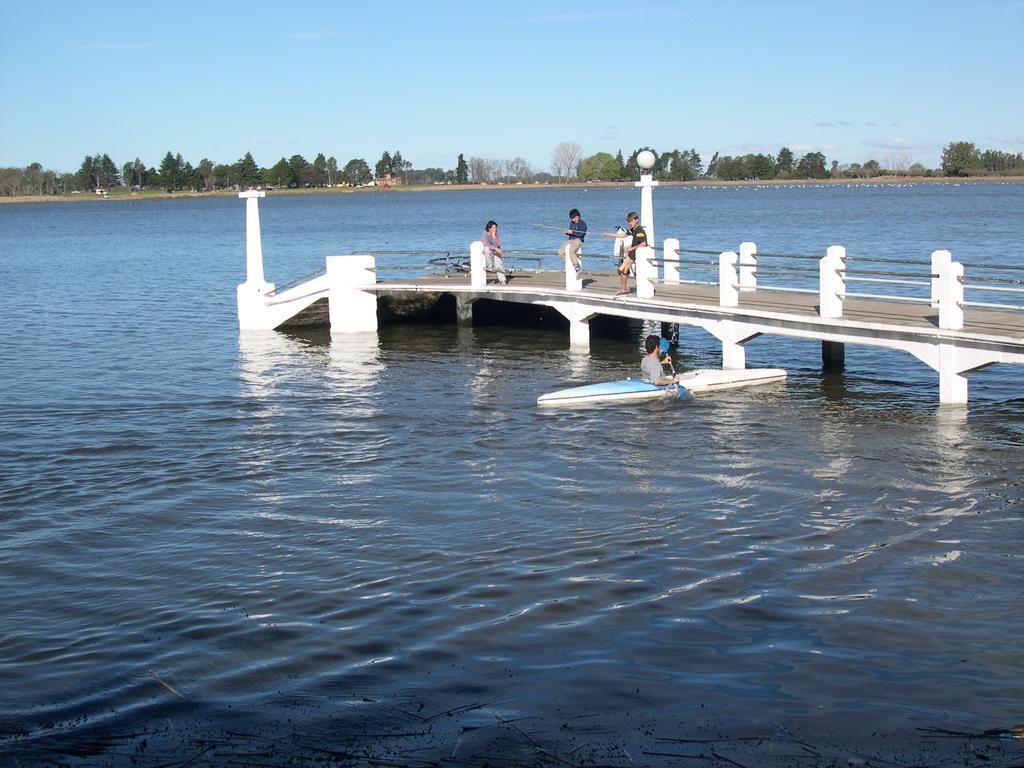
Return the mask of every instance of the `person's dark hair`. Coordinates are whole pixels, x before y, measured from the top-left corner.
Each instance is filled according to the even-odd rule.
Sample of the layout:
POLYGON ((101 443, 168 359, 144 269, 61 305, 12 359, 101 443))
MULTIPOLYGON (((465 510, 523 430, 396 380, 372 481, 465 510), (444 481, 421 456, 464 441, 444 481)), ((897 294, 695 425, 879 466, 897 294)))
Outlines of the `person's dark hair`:
POLYGON ((581 216, 581 215, 579 210, 574 208, 575 209, 570 210, 569 215, 570 218, 576 216, 581 216))
POLYGON ((485 226, 485 231, 489 230, 492 226, 497 226, 497 222, 491 220, 490 219, 485 226))
POLYGON ((627 214, 627 221, 638 220, 639 218, 638 214, 632 211, 627 214))
POLYGON ((649 354, 660 347, 660 337, 656 335, 648 335, 645 340, 644 345, 646 352, 649 354))

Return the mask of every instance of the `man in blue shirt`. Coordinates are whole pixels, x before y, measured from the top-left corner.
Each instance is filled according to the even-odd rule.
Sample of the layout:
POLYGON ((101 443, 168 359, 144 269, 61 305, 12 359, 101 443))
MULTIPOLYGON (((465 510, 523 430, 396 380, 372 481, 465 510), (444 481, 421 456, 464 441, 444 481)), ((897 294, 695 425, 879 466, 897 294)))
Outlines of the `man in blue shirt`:
POLYGON ((568 240, 559 247, 558 254, 563 260, 568 256, 576 272, 578 278, 582 271, 581 261, 579 253, 587 232, 587 224, 582 221, 580 211, 574 208, 569 212, 570 226, 562 232, 568 236, 568 240))

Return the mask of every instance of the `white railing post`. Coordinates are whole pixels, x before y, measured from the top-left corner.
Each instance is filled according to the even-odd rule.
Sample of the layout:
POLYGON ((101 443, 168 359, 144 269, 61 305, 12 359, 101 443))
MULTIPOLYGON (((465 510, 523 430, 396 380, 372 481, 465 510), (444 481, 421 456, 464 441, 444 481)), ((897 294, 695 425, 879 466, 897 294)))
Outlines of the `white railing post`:
POLYGON ((819 261, 819 314, 822 318, 835 319, 841 318, 843 314, 843 301, 845 297, 845 248, 841 246, 829 246, 825 257, 819 261))
POLYGON ((738 274, 737 270, 738 256, 735 252, 723 252, 720 256, 719 285, 719 291, 720 307, 735 307, 739 305, 738 274))
POLYGON ((939 328, 943 330, 959 330, 963 328, 964 316, 963 306, 964 298, 964 291, 963 278, 964 272, 963 265, 958 262, 949 262, 943 266, 940 276, 939 317, 939 328))
POLYGON ((930 296, 932 308, 940 308, 941 287, 942 283, 941 276, 945 267, 951 262, 951 253, 947 250, 937 250, 932 252, 931 257, 931 272, 933 276, 930 281, 931 292, 930 296))
POLYGON ((470 246, 470 268, 471 286, 475 288, 484 288, 486 285, 486 269, 484 249, 482 241, 473 241, 470 246))
POLYGON ((756 272, 757 262, 756 255, 757 251, 756 244, 752 242, 745 242, 740 244, 739 257, 739 283, 741 291, 756 291, 756 272))
POLYGON ((326 257, 326 268, 328 283, 328 305, 331 334, 371 331, 377 329, 377 295, 367 289, 376 286, 375 257, 371 255, 344 255, 326 257))
POLYGON ((680 243, 678 239, 674 238, 665 239, 663 246, 664 280, 665 284, 677 284, 680 282, 679 261, 679 253, 680 243))
MULTIPOLYGON (((583 282, 582 278, 578 277, 567 248, 564 259, 565 281, 565 289, 568 291, 580 291, 583 287, 583 282)), ((577 253, 577 258, 582 258, 582 245, 580 249, 577 253)))
POLYGON ((646 299, 653 298, 655 294, 655 282, 658 276, 657 269, 653 262, 656 253, 652 247, 647 246, 635 249, 634 253, 636 259, 635 265, 636 269, 636 292, 637 298, 646 299))

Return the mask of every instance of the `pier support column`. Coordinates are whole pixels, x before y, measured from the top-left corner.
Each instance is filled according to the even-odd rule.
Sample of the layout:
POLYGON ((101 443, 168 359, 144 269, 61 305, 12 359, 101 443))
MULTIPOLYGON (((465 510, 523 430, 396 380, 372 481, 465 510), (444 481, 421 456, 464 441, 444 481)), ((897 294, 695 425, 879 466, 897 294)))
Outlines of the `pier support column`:
POLYGON ((968 401, 968 379, 965 371, 958 371, 956 348, 951 345, 944 344, 939 347, 939 398, 940 404, 957 405, 966 405, 968 401))
POLYGON ((831 372, 840 372, 844 370, 845 364, 845 344, 841 342, 827 341, 821 341, 822 366, 824 371, 831 372))
POLYGON ((586 321, 569 319, 569 339, 571 347, 585 348, 589 348, 590 340, 589 323, 586 321))
POLYGON ((760 335, 760 332, 752 329, 747 325, 726 320, 703 326, 722 343, 722 368, 728 370, 745 369, 745 344, 760 335))
POLYGON ((585 349, 589 348, 590 340, 589 320, 592 315, 588 310, 574 303, 564 302, 559 302, 549 305, 564 316, 569 321, 569 334, 570 348, 585 349))
POLYGON ((457 295, 455 296, 456 304, 456 322, 458 326, 468 327, 473 325, 473 302, 457 295))
POLYGON ((331 334, 372 331, 377 329, 377 295, 369 290, 376 285, 375 258, 371 255, 348 255, 344 256, 331 256, 326 258, 328 285, 329 314, 331 334))

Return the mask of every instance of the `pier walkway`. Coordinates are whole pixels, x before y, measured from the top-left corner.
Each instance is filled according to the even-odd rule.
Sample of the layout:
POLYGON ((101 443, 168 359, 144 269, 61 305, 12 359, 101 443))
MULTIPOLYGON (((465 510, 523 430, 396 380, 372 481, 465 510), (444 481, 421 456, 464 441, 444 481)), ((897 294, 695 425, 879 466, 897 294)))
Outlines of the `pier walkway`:
POLYGON ((852 268, 842 247, 833 246, 813 265, 778 267, 778 260, 809 257, 758 254, 754 243, 743 243, 738 252, 722 252, 712 261, 699 252, 704 272, 713 271, 717 279, 684 280, 692 262, 677 240, 665 239, 660 258, 653 247, 637 250, 635 290, 617 296, 619 281, 614 268, 585 271, 579 279, 567 263, 564 270, 513 269, 507 286, 488 280, 481 243, 475 242, 454 270, 430 265, 378 271, 374 255, 328 256, 325 270, 277 290, 264 281, 257 202, 262 193, 241 193, 247 200, 247 281, 237 287, 240 330, 264 330, 282 327, 319 303, 322 316, 325 302, 332 333, 360 332, 377 329, 377 298, 389 295, 448 294, 454 297, 458 322, 472 322, 472 305, 481 299, 549 306, 568 319, 570 345, 589 346, 589 321, 598 314, 701 327, 721 342, 723 369, 745 368, 745 343, 765 333, 821 341, 823 362, 841 365, 846 343, 865 344, 908 352, 938 372, 940 404, 967 404, 969 372, 997 363, 1024 364, 1024 307, 1009 302, 1023 294, 1022 281, 981 276, 974 281, 964 280, 964 268, 946 251, 934 251, 929 265, 852 268), (859 282, 885 285, 893 294, 854 293, 850 288, 859 282), (1012 297, 1005 303, 965 299, 965 289, 972 289, 986 300, 996 293, 1012 297), (814 279, 817 289, 798 287, 792 283, 814 279))

